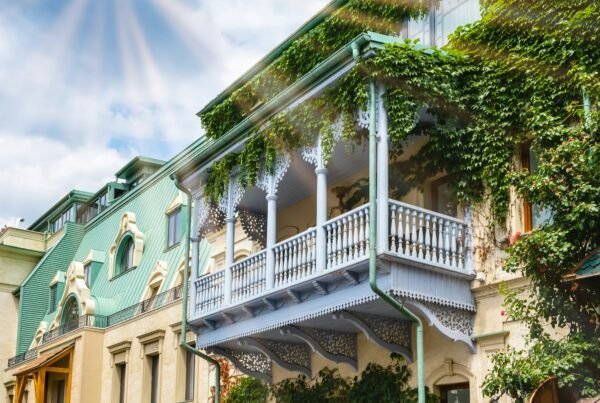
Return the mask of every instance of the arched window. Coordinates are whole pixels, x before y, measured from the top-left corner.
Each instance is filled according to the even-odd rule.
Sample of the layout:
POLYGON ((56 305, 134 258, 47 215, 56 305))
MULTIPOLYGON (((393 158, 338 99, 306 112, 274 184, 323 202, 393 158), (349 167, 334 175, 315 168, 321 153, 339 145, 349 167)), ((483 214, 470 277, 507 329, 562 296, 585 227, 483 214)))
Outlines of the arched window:
POLYGON ((117 260, 115 276, 127 271, 133 268, 134 246, 134 242, 131 236, 127 236, 121 243, 117 255, 117 260))
POLYGON ((63 310, 61 324, 67 324, 72 323, 78 321, 80 315, 79 310, 77 299, 71 296, 65 304, 63 310))

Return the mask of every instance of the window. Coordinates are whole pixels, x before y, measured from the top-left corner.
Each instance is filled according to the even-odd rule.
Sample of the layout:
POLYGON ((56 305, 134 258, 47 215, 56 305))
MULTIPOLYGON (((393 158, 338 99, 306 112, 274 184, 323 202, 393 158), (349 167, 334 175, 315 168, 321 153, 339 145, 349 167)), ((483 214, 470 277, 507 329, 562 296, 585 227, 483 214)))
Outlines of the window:
MULTIPOLYGON (((525 231, 529 231, 551 221, 552 217, 552 213, 550 209, 546 208, 542 208, 539 206, 530 204, 525 200, 523 204, 524 218, 524 227, 525 231)), ((535 152, 529 144, 522 147, 522 166, 527 169, 532 175, 538 171, 538 166, 539 160, 535 152)))
POLYGON ((55 311, 56 310, 57 294, 57 284, 55 284, 50 287, 50 295, 49 312, 51 313, 55 311))
POLYGON ((66 303, 63 309, 62 318, 62 324, 73 324, 78 322, 79 316, 79 310, 78 303, 75 297, 70 297, 66 303))
POLYGON ((84 278, 86 286, 89 288, 91 287, 91 275, 92 267, 91 263, 89 263, 84 266, 84 278))
POLYGON ((460 26, 468 24, 480 19, 480 15, 479 0, 441 0, 437 8, 433 1, 429 13, 425 18, 418 20, 409 20, 406 26, 406 36, 410 39, 419 39, 419 43, 426 45, 444 46, 448 41, 448 36, 452 33, 460 26))
POLYGON ((65 403, 65 380, 59 380, 56 384, 56 397, 55 402, 58 403, 65 403))
POLYGON ((457 217, 458 208, 458 204, 455 190, 449 183, 447 177, 446 177, 431 182, 432 208, 433 210, 439 213, 454 217, 457 217))
POLYGON ((125 397, 126 375, 126 365, 125 363, 121 363, 116 365, 118 381, 117 388, 118 386, 118 403, 124 403, 125 401, 125 397))
POLYGON ((186 350, 186 360, 185 365, 186 363, 185 374, 185 400, 194 400, 195 375, 195 354, 191 353, 192 352, 186 350))
POLYGON ((150 403, 158 403, 158 393, 159 371, 159 355, 153 355, 149 357, 150 361, 150 403))
POLYGON ((440 387, 440 398, 441 403, 470 403, 470 392, 468 383, 461 383, 463 384, 444 385, 440 387))
POLYGON ((131 236, 127 236, 121 243, 117 257, 117 270, 115 275, 121 274, 133 268, 134 244, 133 240, 131 236))
POLYGON ((180 242, 181 238, 181 208, 177 208, 176 210, 168 214, 168 247, 174 246, 180 242))
POLYGON ((52 224, 52 232, 57 232, 64 227, 65 223, 68 221, 72 221, 71 216, 71 208, 69 208, 62 213, 52 224))

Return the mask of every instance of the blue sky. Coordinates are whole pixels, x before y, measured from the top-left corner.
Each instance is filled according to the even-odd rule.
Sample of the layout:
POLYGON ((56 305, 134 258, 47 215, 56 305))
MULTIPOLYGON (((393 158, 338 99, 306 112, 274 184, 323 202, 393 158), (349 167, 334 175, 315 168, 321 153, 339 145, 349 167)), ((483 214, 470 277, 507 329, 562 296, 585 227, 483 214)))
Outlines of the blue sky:
POLYGON ((195 113, 211 99, 326 4, 326 0, 20 0, 0 2, 0 196, 0 226, 14 224, 15 217, 24 217, 26 226, 72 188, 94 191, 113 178, 113 174, 132 157, 139 155, 168 159, 203 134, 195 113))

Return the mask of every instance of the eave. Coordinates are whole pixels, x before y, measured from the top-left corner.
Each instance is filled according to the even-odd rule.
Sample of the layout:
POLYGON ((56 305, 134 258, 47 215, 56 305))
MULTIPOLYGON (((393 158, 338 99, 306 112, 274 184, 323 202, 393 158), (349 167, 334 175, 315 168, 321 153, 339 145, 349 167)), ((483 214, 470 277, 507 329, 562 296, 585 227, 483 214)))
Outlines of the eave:
POLYGON ((369 55, 374 50, 383 49, 386 44, 397 43, 404 41, 399 37, 393 37, 372 32, 366 32, 357 36, 357 37, 334 53, 284 90, 259 107, 251 114, 219 138, 210 142, 205 151, 195 162, 193 166, 186 166, 186 170, 181 170, 176 173, 184 179, 192 173, 214 159, 215 155, 225 150, 240 139, 243 134, 264 123, 274 115, 287 107, 341 69, 345 66, 353 62, 353 48, 357 47, 363 56, 369 55))

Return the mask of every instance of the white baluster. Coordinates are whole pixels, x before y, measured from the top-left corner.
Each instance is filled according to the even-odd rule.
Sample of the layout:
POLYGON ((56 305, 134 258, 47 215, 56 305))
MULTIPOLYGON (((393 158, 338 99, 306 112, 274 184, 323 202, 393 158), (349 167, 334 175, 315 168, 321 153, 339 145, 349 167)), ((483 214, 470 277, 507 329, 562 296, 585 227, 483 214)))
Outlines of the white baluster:
POLYGON ((404 217, 405 223, 405 231, 404 238, 405 236, 404 245, 405 251, 404 253, 408 256, 412 255, 411 254, 411 236, 410 217, 411 217, 409 208, 406 208, 404 217))
POLYGON ((307 235, 304 235, 301 240, 301 259, 300 265, 302 269, 302 277, 305 277, 309 275, 309 273, 307 267, 307 235))
POLYGON ((413 210, 411 219, 412 221, 411 246, 412 244, 411 251, 411 256, 416 257, 418 257, 418 252, 417 231, 417 214, 416 210, 413 210))
POLYGON ((398 206, 397 211, 397 220, 398 235, 397 248, 396 252, 400 254, 404 253, 403 252, 404 242, 404 229, 403 212, 403 208, 402 206, 398 206))
POLYGON ((443 236, 444 242, 443 251, 444 259, 443 263, 447 265, 451 264, 450 263, 449 256, 449 244, 450 240, 449 235, 449 223, 446 219, 443 222, 443 232, 444 230, 443 236))
POLYGON ((417 257, 419 258, 423 258, 424 256, 424 250, 423 217, 423 213, 419 211, 418 218, 418 225, 417 229, 418 233, 417 238, 418 236, 417 257))
POLYGON ((288 280, 289 272, 288 274, 289 267, 288 256, 289 254, 288 249, 288 245, 287 243, 283 245, 282 244, 283 252, 283 258, 284 264, 282 274, 282 285, 283 285, 287 284, 288 280))
POLYGON ((457 236, 456 238, 457 232, 457 226, 455 222, 452 222, 451 231, 451 237, 450 242, 451 250, 452 262, 452 266, 458 268, 457 259, 457 236))
POLYGON ((348 222, 347 217, 344 217, 341 222, 342 230, 342 253, 341 255, 342 263, 346 263, 348 260, 348 222))
POLYGON ((364 256, 364 214, 363 210, 359 210, 359 234, 358 239, 359 245, 358 243, 359 249, 359 255, 360 257, 364 256))
POLYGON ((432 241, 431 239, 432 248, 431 255, 432 253, 432 258, 431 260, 435 263, 439 262, 438 261, 438 252, 437 248, 438 242, 437 243, 438 237, 438 232, 439 234, 437 223, 437 217, 433 215, 432 220, 432 241))
POLYGON ((349 260, 354 260, 356 256, 355 257, 355 252, 354 248, 355 244, 354 231, 354 224, 353 215, 349 215, 348 218, 348 256, 349 260))
POLYGON ((424 259, 429 260, 431 259, 430 253, 431 241, 430 229, 431 223, 431 218, 430 214, 426 214, 425 216, 424 231, 424 259))
POLYGON ((391 252, 397 252, 396 245, 396 206, 395 204, 391 204, 390 209, 390 240, 389 247, 391 252))

